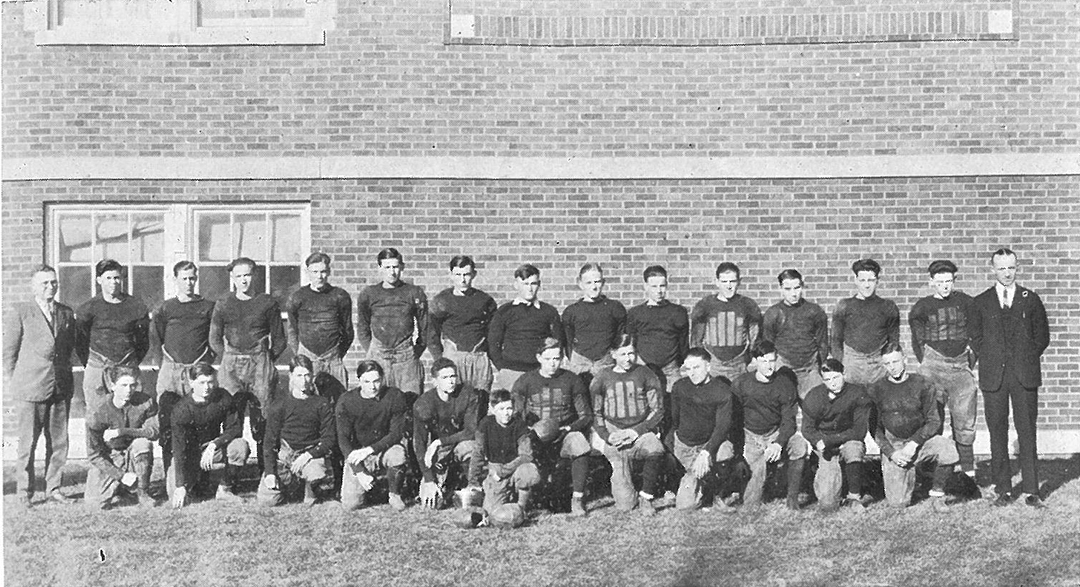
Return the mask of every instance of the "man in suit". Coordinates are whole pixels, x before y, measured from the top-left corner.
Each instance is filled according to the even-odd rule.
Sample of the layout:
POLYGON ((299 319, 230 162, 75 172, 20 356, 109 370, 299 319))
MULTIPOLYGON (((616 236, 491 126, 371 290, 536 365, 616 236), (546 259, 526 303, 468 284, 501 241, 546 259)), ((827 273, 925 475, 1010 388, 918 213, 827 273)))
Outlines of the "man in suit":
POLYGON ((1016 284, 1017 255, 1009 248, 1000 248, 991 255, 997 283, 975 298, 970 345, 979 358, 979 385, 983 392, 986 418, 990 436, 992 476, 996 492, 995 505, 1006 505, 1010 502, 1011 476, 1008 445, 1008 425, 1009 405, 1011 400, 1019 443, 1019 457, 1022 475, 1022 497, 1025 504, 1035 507, 1045 507, 1038 492, 1036 429, 1037 413, 1037 389, 1041 383, 1041 355, 1049 344, 1049 330, 1046 312, 1040 298, 1035 292, 1016 284))
POLYGON ((48 266, 40 266, 32 275, 31 284, 34 300, 18 304, 5 314, 3 325, 3 361, 6 389, 11 390, 16 396, 15 408, 18 414, 18 471, 17 486, 18 502, 21 507, 29 507, 34 493, 36 447, 39 436, 44 435, 46 446, 46 496, 50 500, 66 504, 72 500, 61 493, 62 478, 61 471, 66 462, 68 451, 68 420, 73 388, 71 357, 76 337, 75 312, 69 307, 54 300, 58 287, 56 270, 48 266))

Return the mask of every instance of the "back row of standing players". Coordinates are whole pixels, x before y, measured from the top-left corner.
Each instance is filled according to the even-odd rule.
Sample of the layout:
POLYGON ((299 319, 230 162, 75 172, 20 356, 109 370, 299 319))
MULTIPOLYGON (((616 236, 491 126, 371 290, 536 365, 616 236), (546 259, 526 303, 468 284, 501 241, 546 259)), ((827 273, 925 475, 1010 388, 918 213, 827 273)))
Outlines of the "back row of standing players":
MULTIPOLYGON (((824 373, 840 371, 846 383, 869 386, 887 377, 881 355, 900 348, 898 305, 875 294, 881 267, 870 258, 853 263, 857 294, 836 304, 831 329, 823 308, 802 298, 803 277, 792 268, 777 275, 783 300, 762 313, 757 303, 738 293, 741 272, 734 263, 721 263, 716 270, 717 293, 700 300, 691 312, 667 300, 667 274, 662 266, 647 267, 643 274, 647 301, 630 309, 603 295, 604 279, 600 265, 588 263, 578 273, 583 298, 567 307, 561 317, 555 308, 539 299, 540 271, 528 263, 515 270, 519 296, 501 306, 472 284, 477 274, 473 259, 462 255, 449 262, 452 284, 428 303, 423 289, 401 280, 405 260, 396 249, 383 249, 376 258, 384 278, 358 295, 355 332, 350 295, 329 283, 330 257, 316 252, 305 261, 311 283, 292 293, 286 302, 287 328, 282 326, 278 304, 271 296, 253 291, 255 261, 240 257, 227 266, 234 291, 215 303, 196 295, 197 269, 190 261, 175 265, 177 295, 160 306, 150 319, 143 304, 121 292, 122 266, 105 260, 96 267, 101 294, 77 309, 78 353, 86 365, 84 391, 89 413, 94 414, 114 383, 105 375, 110 366, 137 365, 149 348, 148 330, 151 324, 163 348, 157 388, 166 421, 170 398, 190 395, 190 367, 220 358, 218 380, 231 395, 245 394, 254 438, 261 444, 276 377, 274 361, 287 347, 312 361, 311 376, 326 372, 344 388, 349 385, 343 359, 357 337, 368 358, 379 365, 380 385, 397 388, 416 398, 424 382, 420 358, 426 347, 434 359, 452 359, 457 380, 474 390, 520 390, 519 379, 531 372, 550 377, 557 371, 544 368, 544 340, 553 339, 562 368, 591 380, 616 366, 620 340, 631 340, 634 362, 646 366, 668 398, 684 370, 693 371, 687 356, 707 359, 707 377, 733 382, 758 368, 750 353, 758 341, 768 341, 777 364, 794 372, 799 401, 824 383, 821 369, 829 357, 837 362, 824 373), (708 353, 689 353, 692 346, 708 353)), ((928 268, 934 293, 918 301, 909 314, 913 349, 925 378, 948 404, 960 470, 974 476, 975 392, 971 296, 952 290, 957 267, 949 261, 936 261, 928 268)), ((563 457, 589 450, 565 439, 585 427, 577 416, 559 424, 563 457)), ((584 487, 574 475, 575 510, 584 487)), ((162 421, 162 439, 168 460, 168 424, 162 421)), ((551 414, 543 405, 530 424, 551 414)))

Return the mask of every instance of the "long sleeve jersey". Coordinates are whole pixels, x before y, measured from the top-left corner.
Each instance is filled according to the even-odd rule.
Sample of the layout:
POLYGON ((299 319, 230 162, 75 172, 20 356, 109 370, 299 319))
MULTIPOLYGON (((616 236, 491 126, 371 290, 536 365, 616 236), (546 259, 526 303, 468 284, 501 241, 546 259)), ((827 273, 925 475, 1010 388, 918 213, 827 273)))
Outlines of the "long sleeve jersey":
POLYGON ((374 398, 364 398, 356 388, 339 397, 335 410, 338 442, 342 455, 347 456, 355 450, 369 446, 377 455, 401 441, 405 432, 407 408, 403 392, 393 387, 384 387, 374 398))
POLYGON ((897 383, 887 378, 881 379, 870 386, 869 395, 874 404, 877 416, 874 437, 885 457, 892 457, 893 445, 886 439, 886 431, 896 438, 914 442, 920 446, 932 437, 940 433, 942 426, 941 416, 938 407, 938 398, 936 390, 930 381, 918 374, 912 373, 902 382, 897 383))
POLYGON ((431 300, 429 316, 430 323, 428 347, 435 359, 441 358, 443 351, 443 337, 453 343, 459 351, 487 352, 489 347, 487 337, 490 324, 498 307, 492 297, 483 291, 472 288, 460 295, 455 294, 453 288, 447 288, 440 292, 431 300))
POLYGON ((84 365, 87 361, 91 350, 116 363, 132 365, 139 364, 149 349, 149 319, 147 307, 138 298, 125 294, 121 294, 119 303, 108 303, 99 295, 80 305, 75 314, 77 333, 76 353, 84 365))
POLYGON ((309 286, 304 286, 290 294, 285 305, 285 311, 288 318, 288 345, 296 355, 301 344, 313 354, 321 356, 334 348, 338 357, 344 357, 351 346, 355 337, 352 319, 352 301, 350 295, 339 287, 329 285, 321 290, 314 290, 309 286))
POLYGON ((228 295, 216 302, 211 320, 210 345, 220 358, 228 348, 239 354, 251 355, 267 349, 272 359, 276 359, 286 349, 286 340, 278 303, 269 295, 260 293, 248 300, 241 300, 234 295, 228 295))
POLYGON ((872 404, 866 395, 865 388, 856 384, 845 383, 840 393, 834 399, 830 399, 828 388, 823 384, 817 386, 809 392, 802 402, 803 420, 803 436, 814 446, 821 439, 828 446, 838 446, 848 441, 855 440, 861 441, 866 437, 872 404))
POLYGON ((475 437, 476 447, 472 455, 468 475, 470 484, 478 486, 482 483, 485 469, 490 465, 495 465, 510 469, 533 460, 532 437, 529 428, 520 417, 514 416, 506 426, 499 424, 493 415, 488 415, 478 423, 475 437))
POLYGON ((402 281, 391 287, 386 287, 383 283, 373 284, 363 289, 357 297, 357 327, 356 334, 362 348, 367 351, 374 337, 383 345, 392 348, 400 345, 406 341, 411 341, 416 333, 415 344, 423 349, 428 341, 428 305, 425 291, 418 286, 402 281))
POLYGON ((784 447, 796 431, 796 419, 798 408, 798 399, 796 387, 789 377, 775 376, 768 382, 758 380, 755 373, 746 373, 737 378, 733 384, 732 391, 740 403, 744 428, 757 435, 767 435, 779 430, 776 442, 784 447))
POLYGON ((912 348, 918 361, 922 362, 926 344, 946 357, 958 357, 967 350, 971 339, 970 317, 974 311, 974 301, 972 297, 962 292, 954 291, 947 299, 940 299, 934 296, 928 296, 918 300, 909 313, 909 323, 911 332, 912 348))
POLYGON ((890 347, 898 347, 900 320, 898 307, 894 302, 875 295, 865 299, 850 297, 839 300, 834 310, 831 331, 831 351, 833 357, 842 360, 845 345, 860 353, 868 354, 879 353, 890 347))
POLYGON ((633 364, 626 373, 617 372, 612 368, 606 368, 594 377, 590 385, 590 392, 593 403, 593 429, 606 443, 612 431, 633 428, 639 435, 649 432, 657 432, 663 419, 664 410, 659 379, 649 367, 633 364))
POLYGON ((628 313, 626 332, 636 337, 636 349, 639 356, 648 364, 662 367, 675 362, 681 364, 689 349, 689 318, 687 310, 683 306, 671 302, 666 299, 655 305, 643 303, 630 309, 628 313))
POLYGON ((159 432, 156 404, 152 398, 142 393, 134 393, 126 406, 116 407, 110 394, 86 422, 88 459, 91 465, 110 478, 120 480, 125 473, 111 459, 112 451, 126 451, 135 438, 157 439, 159 432), (120 434, 110 441, 104 441, 104 432, 109 429, 114 429, 120 434))
POLYGON ((723 301, 715 295, 707 296, 695 304, 690 316, 691 326, 690 347, 704 347, 718 360, 725 361, 735 358, 751 347, 759 336, 763 316, 759 306, 748 298, 736 293, 732 298, 723 301))
POLYGON ((164 352, 175 361, 182 364, 192 364, 197 361, 212 362, 213 356, 209 341, 211 322, 215 302, 197 296, 190 301, 181 302, 176 298, 167 299, 153 314, 152 323, 158 340, 162 345, 164 352))
POLYGON ((770 307, 763 316, 762 339, 773 342, 779 355, 794 368, 816 366, 829 355, 828 318, 823 309, 818 305, 803 299, 793 306, 782 301, 770 307))
POLYGON ((271 405, 267 419, 263 447, 264 474, 277 474, 278 452, 283 441, 296 452, 307 452, 314 458, 321 458, 331 453, 336 443, 334 415, 328 398, 317 396, 310 396, 303 399, 297 398, 290 393, 271 405))
POLYGON ((211 391, 205 402, 196 402, 192 396, 186 396, 177 403, 171 414, 174 468, 177 486, 187 486, 186 472, 190 470, 190 462, 199 460, 201 447, 207 443, 211 443, 219 449, 224 450, 230 442, 241 437, 243 430, 243 416, 246 404, 243 400, 236 399, 223 389, 218 388, 211 391))
POLYGON ((425 482, 436 481, 435 472, 423 461, 430 442, 438 440, 441 447, 451 449, 461 442, 475 439, 479 410, 477 392, 470 386, 462 384, 444 402, 435 389, 430 389, 419 397, 413 405, 413 448, 425 482))
POLYGON ((671 422, 674 432, 681 442, 689 446, 703 446, 714 460, 719 446, 730 437, 734 407, 734 399, 730 388, 721 378, 710 378, 697 385, 688 378, 682 378, 673 385, 671 397, 671 422))
POLYGON ((535 300, 532 304, 526 303, 508 302, 499 307, 492 319, 488 333, 488 354, 496 368, 520 371, 527 371, 535 369, 539 366, 535 357, 537 350, 544 338, 553 336, 565 349, 565 335, 558 312, 552 305, 535 300))
POLYGON ((520 415, 527 424, 531 425, 543 419, 553 419, 561 426, 569 426, 572 431, 582 431, 587 429, 592 420, 593 412, 587 389, 579 376, 569 371, 559 369, 551 378, 545 377, 535 370, 523 374, 513 385, 512 394, 515 413, 520 415))
POLYGON ((584 299, 576 301, 563 310, 562 321, 569 352, 576 352, 592 361, 597 361, 604 357, 614 346, 619 337, 626 331, 627 310, 620 302, 602 295, 593 301, 584 299))

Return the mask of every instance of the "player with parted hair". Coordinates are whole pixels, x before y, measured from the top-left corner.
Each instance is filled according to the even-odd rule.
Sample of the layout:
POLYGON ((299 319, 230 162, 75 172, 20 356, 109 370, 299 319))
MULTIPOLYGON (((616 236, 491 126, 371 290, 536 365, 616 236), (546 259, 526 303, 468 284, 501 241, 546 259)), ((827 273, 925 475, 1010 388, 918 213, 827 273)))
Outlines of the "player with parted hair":
POLYGON ((326 253, 314 252, 306 258, 304 264, 309 277, 309 286, 299 288, 289 295, 284 307, 288 319, 287 332, 289 346, 294 355, 307 357, 313 362, 312 378, 326 371, 343 386, 348 387, 348 375, 342 360, 350 348, 355 337, 352 319, 352 301, 348 293, 341 288, 328 283, 331 272, 331 259, 326 253))
POLYGON ((611 351, 619 336, 625 332, 627 312, 623 304, 604 295, 605 280, 602 267, 597 263, 590 262, 583 265, 579 270, 578 285, 584 296, 565 308, 561 317, 566 337, 568 359, 566 369, 578 374, 588 374, 590 379, 602 370, 612 364, 611 351))
POLYGON ((429 311, 430 323, 428 347, 433 359, 449 358, 456 366, 458 380, 471 386, 475 390, 490 391, 494 376, 492 365, 488 355, 488 328, 498 306, 491 296, 472 286, 477 274, 475 261, 469 256, 459 255, 453 257, 448 264, 453 286, 445 289, 432 298, 429 311))
POLYGON ((668 275, 665 267, 654 265, 646 268, 643 273, 646 301, 628 310, 626 333, 634 337, 636 344, 635 351, 639 360, 651 368, 661 381, 666 398, 675 382, 680 378, 680 367, 689 349, 689 316, 686 308, 667 299, 668 291, 668 275))
POLYGON ((705 348, 711 354, 710 373, 713 377, 723 377, 730 383, 746 372, 750 357, 749 351, 760 336, 762 313, 758 305, 752 300, 738 293, 741 277, 740 269, 735 263, 723 262, 718 265, 715 272, 717 293, 708 295, 696 303, 690 315, 691 327, 690 346, 705 348))
POLYGON ((386 384, 410 394, 414 400, 422 391, 424 377, 419 358, 423 353, 429 338, 428 303, 424 289, 401 279, 405 264, 402 254, 394 248, 384 248, 377 255, 376 262, 383 275, 382 281, 364 288, 357 297, 357 337, 369 360, 374 360, 382 366, 386 384))
POLYGON ((512 396, 509 390, 495 389, 490 395, 489 414, 479 422, 476 433, 475 446, 469 468, 469 486, 464 494, 463 505, 469 506, 473 505, 472 497, 483 491, 483 509, 489 516, 500 506, 510 501, 513 493, 517 492, 517 503, 523 511, 527 511, 533 488, 540 483, 540 474, 534 462, 533 451, 533 436, 524 420, 514 412, 512 396))
POLYGON ((841 361, 845 366, 845 380, 850 383, 869 385, 885 377, 885 371, 881 363, 881 355, 885 349, 898 347, 900 321, 899 310, 895 302, 880 297, 876 294, 881 272, 881 265, 873 259, 860 259, 851 264, 857 290, 854 296, 839 300, 833 312, 831 331, 831 356, 841 361))
POLYGON ((458 481, 467 483, 468 468, 476 445, 475 440, 479 408, 479 393, 469 384, 461 381, 458 376, 458 368, 452 360, 444 356, 434 361, 430 371, 435 385, 419 397, 413 406, 413 429, 412 442, 422 476, 420 491, 420 506, 436 510, 444 504, 450 476, 456 473, 458 481))
POLYGON ((829 355, 828 318, 824 310, 817 304, 803 298, 804 282, 801 272, 794 269, 785 269, 777 275, 782 300, 768 308, 763 316, 762 339, 772 342, 776 348, 780 365, 791 369, 797 377, 797 390, 800 400, 806 397, 807 393, 822 382, 819 367, 829 355))
POLYGON ((535 355, 536 348, 546 337, 556 338, 565 349, 565 335, 558 311, 552 306, 538 299, 538 293, 541 286, 540 270, 532 264, 523 264, 514 271, 518 294, 515 299, 500 306, 491 320, 488 333, 489 353, 492 362, 497 369, 493 386, 500 389, 513 389, 514 382, 523 374, 538 367, 535 355))

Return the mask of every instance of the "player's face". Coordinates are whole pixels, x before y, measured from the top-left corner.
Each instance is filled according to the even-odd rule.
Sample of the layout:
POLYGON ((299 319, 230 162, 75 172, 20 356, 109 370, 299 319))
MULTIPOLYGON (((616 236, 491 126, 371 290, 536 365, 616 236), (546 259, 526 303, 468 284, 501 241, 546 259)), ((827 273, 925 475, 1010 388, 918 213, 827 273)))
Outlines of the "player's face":
POLYGON ((307 266, 307 270, 311 287, 316 290, 320 290, 326 287, 331 272, 328 263, 317 262, 307 266))
POLYGON ((955 276, 951 273, 939 273, 931 277, 930 283, 936 297, 943 299, 947 299, 951 294, 953 290, 955 282, 955 276))
POLYGON ((508 425, 513 416, 513 405, 511 401, 505 401, 490 407, 492 412, 492 413, 499 424, 504 426, 508 425))
POLYGON ((115 270, 107 271, 96 279, 101 288, 102 294, 112 297, 119 295, 122 290, 123 284, 123 279, 119 270, 115 270))
POLYGON ((699 384, 706 380, 709 374, 709 363, 701 358, 694 356, 688 356, 684 361, 682 369, 685 375, 695 384, 699 384))
POLYGON ((882 355, 882 363, 888 375, 894 379, 898 379, 904 374, 906 367, 903 353, 898 350, 882 355))
POLYGON ((729 299, 736 295, 740 280, 735 272, 723 272, 716 280, 716 284, 719 296, 724 299, 729 299))
POLYGON ((584 297, 593 300, 597 299, 602 293, 605 282, 602 273, 598 271, 589 271, 579 277, 579 287, 583 293, 584 297))
POLYGON ((784 279, 780 286, 783 301, 789 305, 795 305, 802 299, 803 293, 803 287, 802 280, 798 279, 784 279))
POLYGON ((645 283, 645 291, 647 299, 652 302, 659 302, 666 299, 668 285, 666 276, 650 276, 645 283))
POLYGON ((42 271, 34 274, 31 283, 31 287, 34 297, 43 302, 47 302, 54 299, 58 290, 58 282, 56 274, 50 271, 42 271))
POLYGON ((775 373, 777 369, 777 355, 774 351, 773 353, 768 353, 755 359, 757 374, 766 379, 770 379, 775 373))
POLYGON ((300 393, 307 395, 311 393, 314 375, 309 370, 302 366, 296 366, 290 373, 289 378, 290 390, 294 393, 300 393))
POLYGON ((401 260, 394 258, 389 259, 383 259, 379 264, 380 270, 382 271, 384 284, 392 285, 397 285, 404 270, 404 265, 401 260))
POLYGON ((472 288, 472 284, 476 276, 476 271, 472 266, 466 267, 456 267, 451 270, 451 282, 454 289, 460 292, 465 292, 472 288))
POLYGON ((871 271, 859 271, 855 277, 857 293, 861 298, 868 298, 874 295, 878 284, 878 277, 871 271))
POLYGON ((376 396, 381 388, 382 384, 382 376, 376 371, 368 371, 359 376, 358 381, 358 385, 361 395, 368 398, 376 396))
POLYGON ((612 356, 615 363, 621 370, 627 370, 636 362, 636 353, 633 346, 628 345, 628 346, 621 347, 612 351, 612 356))
POLYGON ((1010 287, 1014 284, 1017 270, 1017 261, 1015 255, 995 255, 992 260, 997 282, 1006 287, 1010 287))
POLYGON ((252 294, 254 281, 253 268, 246 264, 239 264, 234 266, 230 274, 231 281, 236 292, 248 295, 252 294))
POLYGON ((134 377, 126 375, 118 378, 110 387, 115 398, 119 400, 124 404, 129 403, 131 398, 137 389, 138 383, 134 377))
POLYGON ((215 385, 215 378, 211 375, 200 375, 195 379, 189 381, 192 391, 193 399, 197 402, 201 403, 206 401, 211 391, 215 385))
POLYGON ((539 365, 539 370, 540 374, 546 377, 551 377, 557 371, 562 360, 562 354, 561 349, 546 349, 543 353, 536 355, 539 365))
POLYGON ((195 294, 198 278, 196 269, 183 269, 174 278, 175 289, 178 296, 190 297, 195 294))
POLYGON ((435 386, 438 391, 447 394, 452 393, 457 386, 458 381, 458 377, 456 369, 452 367, 446 367, 439 371, 434 378, 435 386))
POLYGON ((527 302, 531 302, 535 300, 541 285, 541 281, 539 275, 534 275, 524 279, 517 279, 518 296, 527 302))
POLYGON ((842 373, 832 372, 822 372, 821 375, 824 383, 828 390, 834 393, 838 393, 842 390, 844 383, 844 377, 842 373))

